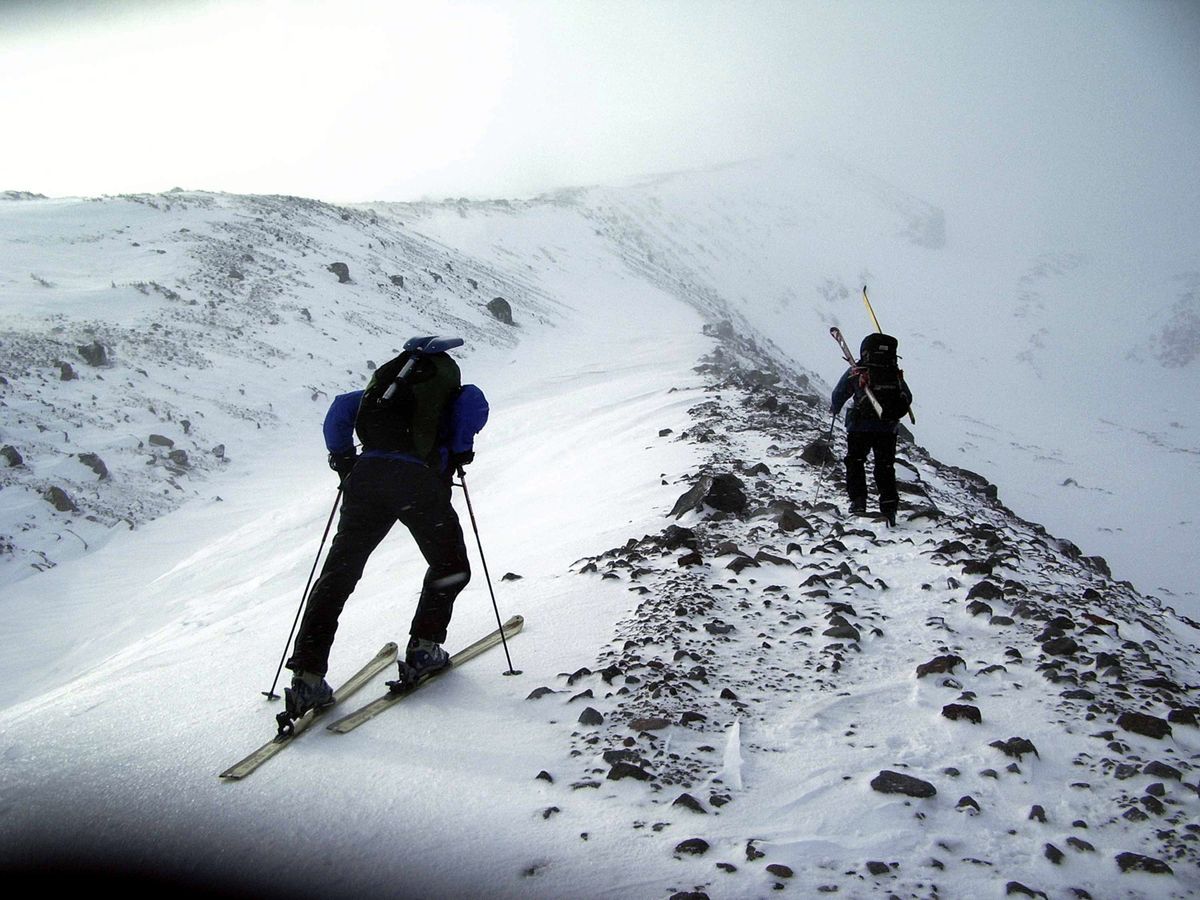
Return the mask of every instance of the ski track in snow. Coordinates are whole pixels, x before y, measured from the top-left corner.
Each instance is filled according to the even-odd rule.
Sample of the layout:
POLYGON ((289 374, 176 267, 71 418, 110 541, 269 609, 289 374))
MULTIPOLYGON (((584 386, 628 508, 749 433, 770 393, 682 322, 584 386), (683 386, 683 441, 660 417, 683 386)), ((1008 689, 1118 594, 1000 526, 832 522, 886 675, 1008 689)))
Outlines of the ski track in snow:
MULTIPOLYGON (((0 861, 6 868, 48 861, 85 863, 266 896, 726 897, 795 896, 1070 896, 1185 897, 1199 891, 1195 625, 1107 575, 1099 562, 1009 512, 986 480, 903 443, 904 508, 898 528, 843 517, 840 465, 804 463, 800 452, 828 427, 825 397, 717 293, 627 249, 642 232, 614 214, 590 222, 565 204, 493 209, 455 232, 458 211, 413 214, 411 222, 264 197, 254 205, 283 246, 261 278, 285 272, 278 296, 223 283, 208 294, 252 315, 298 317, 270 327, 280 355, 238 360, 236 337, 195 344, 200 354, 230 350, 168 422, 199 405, 195 451, 227 431, 232 461, 170 473, 162 450, 114 449, 118 474, 140 464, 182 496, 132 532, 100 536, 88 554, 65 553, 49 571, 7 585, 2 632, 7 705, 0 713, 0 861), (356 388, 399 336, 461 326, 470 339, 463 376, 485 388, 494 410, 468 477, 502 614, 525 614, 526 629, 509 644, 521 676, 507 677, 497 648, 345 737, 316 728, 242 783, 220 784, 215 775, 271 733, 275 708, 262 701, 334 496, 319 444, 319 420, 332 393, 356 388), (699 503, 670 519, 672 504, 703 475, 739 477, 746 507, 724 513, 699 503), (467 287, 486 274, 512 298, 519 329, 507 333, 480 310, 495 291, 467 287), (876 792, 870 783, 884 770, 911 775, 937 788, 925 799, 876 792), (1170 736, 1157 740, 1115 724, 1126 711, 1172 718, 1170 736), (1116 856, 1131 851, 1170 865, 1175 874, 1121 873, 1116 856), (315 285, 334 256, 346 258, 360 285, 315 285), (236 394, 265 427, 252 427, 224 401, 236 394), (981 722, 945 717, 948 705, 975 708, 981 722), (951 655, 962 661, 919 677, 917 667, 951 655), (406 271, 407 306, 387 276, 406 271), (539 255, 554 266, 524 270, 539 255)), ((36 265, 37 276, 59 287, 107 282, 137 271, 110 233, 129 215, 143 255, 150 221, 203 257, 189 284, 241 262, 243 281, 258 283, 242 247, 179 236, 216 216, 238 229, 240 200, 190 197, 98 202, 86 243, 105 247, 113 269, 69 276, 82 249, 69 241, 36 265)), ((381 545, 343 616, 330 674, 350 674, 386 639, 402 639, 419 584, 419 558, 399 533, 381 545)), ((178 300, 131 291, 85 320, 138 331, 148 309, 169 323, 178 300)), ((451 651, 495 626, 479 565, 451 624, 451 651)), ((101 428, 127 366, 81 377, 105 403, 82 428, 101 428)), ((186 370, 165 362, 144 395, 157 410, 186 370)), ((929 210, 889 194, 913 234, 929 236, 929 210)), ((37 387, 8 385, 24 405, 51 385, 44 358, 30 359, 37 387)), ((71 333, 51 350, 66 353, 84 331, 54 302, 43 311, 71 333)), ((31 464, 37 478, 70 451, 48 442, 31 464)), ((687 232, 681 221, 655 230, 666 246, 687 232)), ((59 290, 30 279, 22 298, 59 290)), ((133 364, 158 352, 124 344, 133 364)), ((715 234, 705 255, 727 254, 715 234)))

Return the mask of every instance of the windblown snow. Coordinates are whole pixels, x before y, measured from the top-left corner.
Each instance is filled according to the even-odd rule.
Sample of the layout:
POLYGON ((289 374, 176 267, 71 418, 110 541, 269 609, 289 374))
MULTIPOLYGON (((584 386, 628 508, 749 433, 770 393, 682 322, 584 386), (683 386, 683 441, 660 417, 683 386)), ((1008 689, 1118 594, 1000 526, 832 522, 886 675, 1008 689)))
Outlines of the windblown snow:
MULTIPOLYGON (((1096 331, 1089 353, 1076 352, 1083 297, 1112 280, 1113 264, 1081 253, 1041 253, 1011 267, 938 209, 857 172, 783 160, 525 201, 345 208, 303 199, 188 193, 62 201, 21 194, 0 202, 0 584, 0 680, 0 864, 11 873, 75 873, 132 887, 163 882, 258 896, 764 897, 1192 896, 1199 888, 1200 739, 1196 720, 1200 626, 1186 615, 1195 584, 1195 385, 1186 331, 1169 324, 1193 307, 1196 283, 1177 273, 1158 313, 1096 331), (319 432, 331 396, 357 387, 411 335, 461 335, 463 378, 484 388, 493 410, 466 477, 499 610, 493 608, 472 534, 473 582, 459 599, 447 647, 455 651, 519 612, 527 624, 509 644, 517 676, 497 648, 439 679, 347 736, 313 728, 243 782, 221 782, 216 775, 274 733, 273 680, 336 494, 319 432), (839 461, 819 454, 838 357, 827 327, 865 334, 861 284, 869 283, 883 326, 899 336, 918 417, 901 442, 902 513, 897 527, 846 518, 839 461), (1096 358, 1111 359, 1109 388, 1095 390, 1096 358), (1162 393, 1139 398, 1138 381, 1153 376, 1162 393)), ((336 684, 407 629, 423 568, 399 528, 377 551, 343 616, 329 674, 336 684)), ((349 709, 384 691, 382 675, 346 704, 349 709)))

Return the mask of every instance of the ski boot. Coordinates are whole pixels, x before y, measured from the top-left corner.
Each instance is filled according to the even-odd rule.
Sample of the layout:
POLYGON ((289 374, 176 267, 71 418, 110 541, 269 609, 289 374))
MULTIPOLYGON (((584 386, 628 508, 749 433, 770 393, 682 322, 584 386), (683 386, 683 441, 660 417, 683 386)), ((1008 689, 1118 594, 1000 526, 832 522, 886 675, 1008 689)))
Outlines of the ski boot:
POLYGON ((388 682, 388 687, 394 692, 401 692, 415 687, 424 678, 450 666, 450 656, 440 645, 435 642, 414 637, 410 639, 404 661, 398 662, 399 675, 397 680, 388 682))
POLYGON ((294 674, 290 687, 285 689, 285 710, 276 716, 280 736, 290 735, 294 730, 294 723, 309 712, 322 710, 334 704, 335 700, 332 689, 322 676, 314 673, 299 671, 294 674))
POLYGON ((851 516, 866 516, 866 500, 862 498, 859 499, 851 499, 849 506, 849 511, 851 516))
POLYGON ((880 504, 880 516, 885 520, 889 527, 895 527, 898 508, 898 502, 885 502, 880 504))

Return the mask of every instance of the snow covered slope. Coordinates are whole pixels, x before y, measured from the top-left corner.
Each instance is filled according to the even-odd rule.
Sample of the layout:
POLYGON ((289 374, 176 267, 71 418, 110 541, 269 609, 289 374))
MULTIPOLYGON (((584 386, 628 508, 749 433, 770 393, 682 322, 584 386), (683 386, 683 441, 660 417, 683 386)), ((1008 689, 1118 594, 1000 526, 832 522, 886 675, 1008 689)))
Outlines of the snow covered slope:
MULTIPOLYGON (((23 452, 0 492, 15 549, 1 611, 0 863, 7 870, 66 870, 141 885, 152 875, 199 888, 273 896, 732 897, 895 894, 902 896, 1186 896, 1197 892, 1198 626, 1108 575, 1088 553, 1009 512, 986 481, 909 442, 903 446, 904 507, 897 529, 842 518, 838 465, 802 456, 828 424, 825 387, 754 329, 762 310, 698 273, 665 236, 691 226, 642 227, 643 199, 605 206, 592 193, 533 202, 348 210, 291 198, 242 198, 195 194, 88 202, 28 200, 4 207, 4 340, 30 360, 5 370, 3 442, 23 452), (451 330, 464 335, 463 375, 486 390, 494 411, 467 476, 502 614, 528 620, 511 647, 520 676, 504 677, 500 650, 450 674, 349 736, 315 729, 243 783, 222 784, 215 775, 270 735, 276 707, 264 701, 335 493, 318 436, 328 396, 354 387, 409 334, 451 330), (89 336, 113 351, 105 367, 80 362, 89 336), (85 512, 58 511, 39 496, 57 485, 85 512), (112 477, 71 469, 84 451, 103 457, 112 477), (104 504, 127 511, 136 528, 108 529, 104 504), (486 307, 498 295, 510 300, 514 325, 502 324, 486 307), (65 528, 87 539, 91 552, 62 551, 65 528), (57 564, 19 578, 29 559, 57 564), (59 357, 81 377, 60 381, 59 357)), ((396 533, 379 548, 343 617, 331 664, 335 682, 405 631, 422 570, 410 541, 396 533)), ((900 241, 937 240, 936 212, 885 192, 864 232, 873 240, 898 215, 913 217, 900 241)), ((479 565, 451 624, 452 651, 495 625, 479 565)))
POLYGON ((979 220, 935 207, 833 159, 814 152, 579 194, 573 201, 637 268, 706 309, 721 304, 790 357, 832 384, 844 368, 827 328, 839 325, 855 347, 871 327, 860 293, 867 283, 882 326, 899 337, 907 373, 917 396, 917 439, 940 457, 1001 483, 1010 506, 1109 561, 1117 577, 1164 596, 1192 614, 1200 613, 1200 516, 1200 431, 1194 410, 1200 405, 1200 244, 1193 233, 1176 235, 1174 244, 1148 245, 1131 221, 1126 234, 1099 233, 1060 210, 1054 231, 1020 223, 979 220))

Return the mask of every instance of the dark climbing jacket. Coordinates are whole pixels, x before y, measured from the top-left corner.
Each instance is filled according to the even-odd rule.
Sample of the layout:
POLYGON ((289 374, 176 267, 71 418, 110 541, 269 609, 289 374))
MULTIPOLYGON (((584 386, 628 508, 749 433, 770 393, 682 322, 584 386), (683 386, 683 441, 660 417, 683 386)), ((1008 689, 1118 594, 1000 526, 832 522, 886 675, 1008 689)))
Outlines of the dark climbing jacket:
POLYGON ((862 342, 859 362, 845 372, 835 388, 832 397, 831 412, 835 415, 852 396, 854 401, 846 416, 847 431, 885 433, 897 431, 900 419, 907 413, 912 401, 912 395, 897 364, 896 341, 891 336, 875 333, 867 336, 862 342), (883 408, 882 417, 876 410, 867 395, 865 387, 868 383, 883 408))

